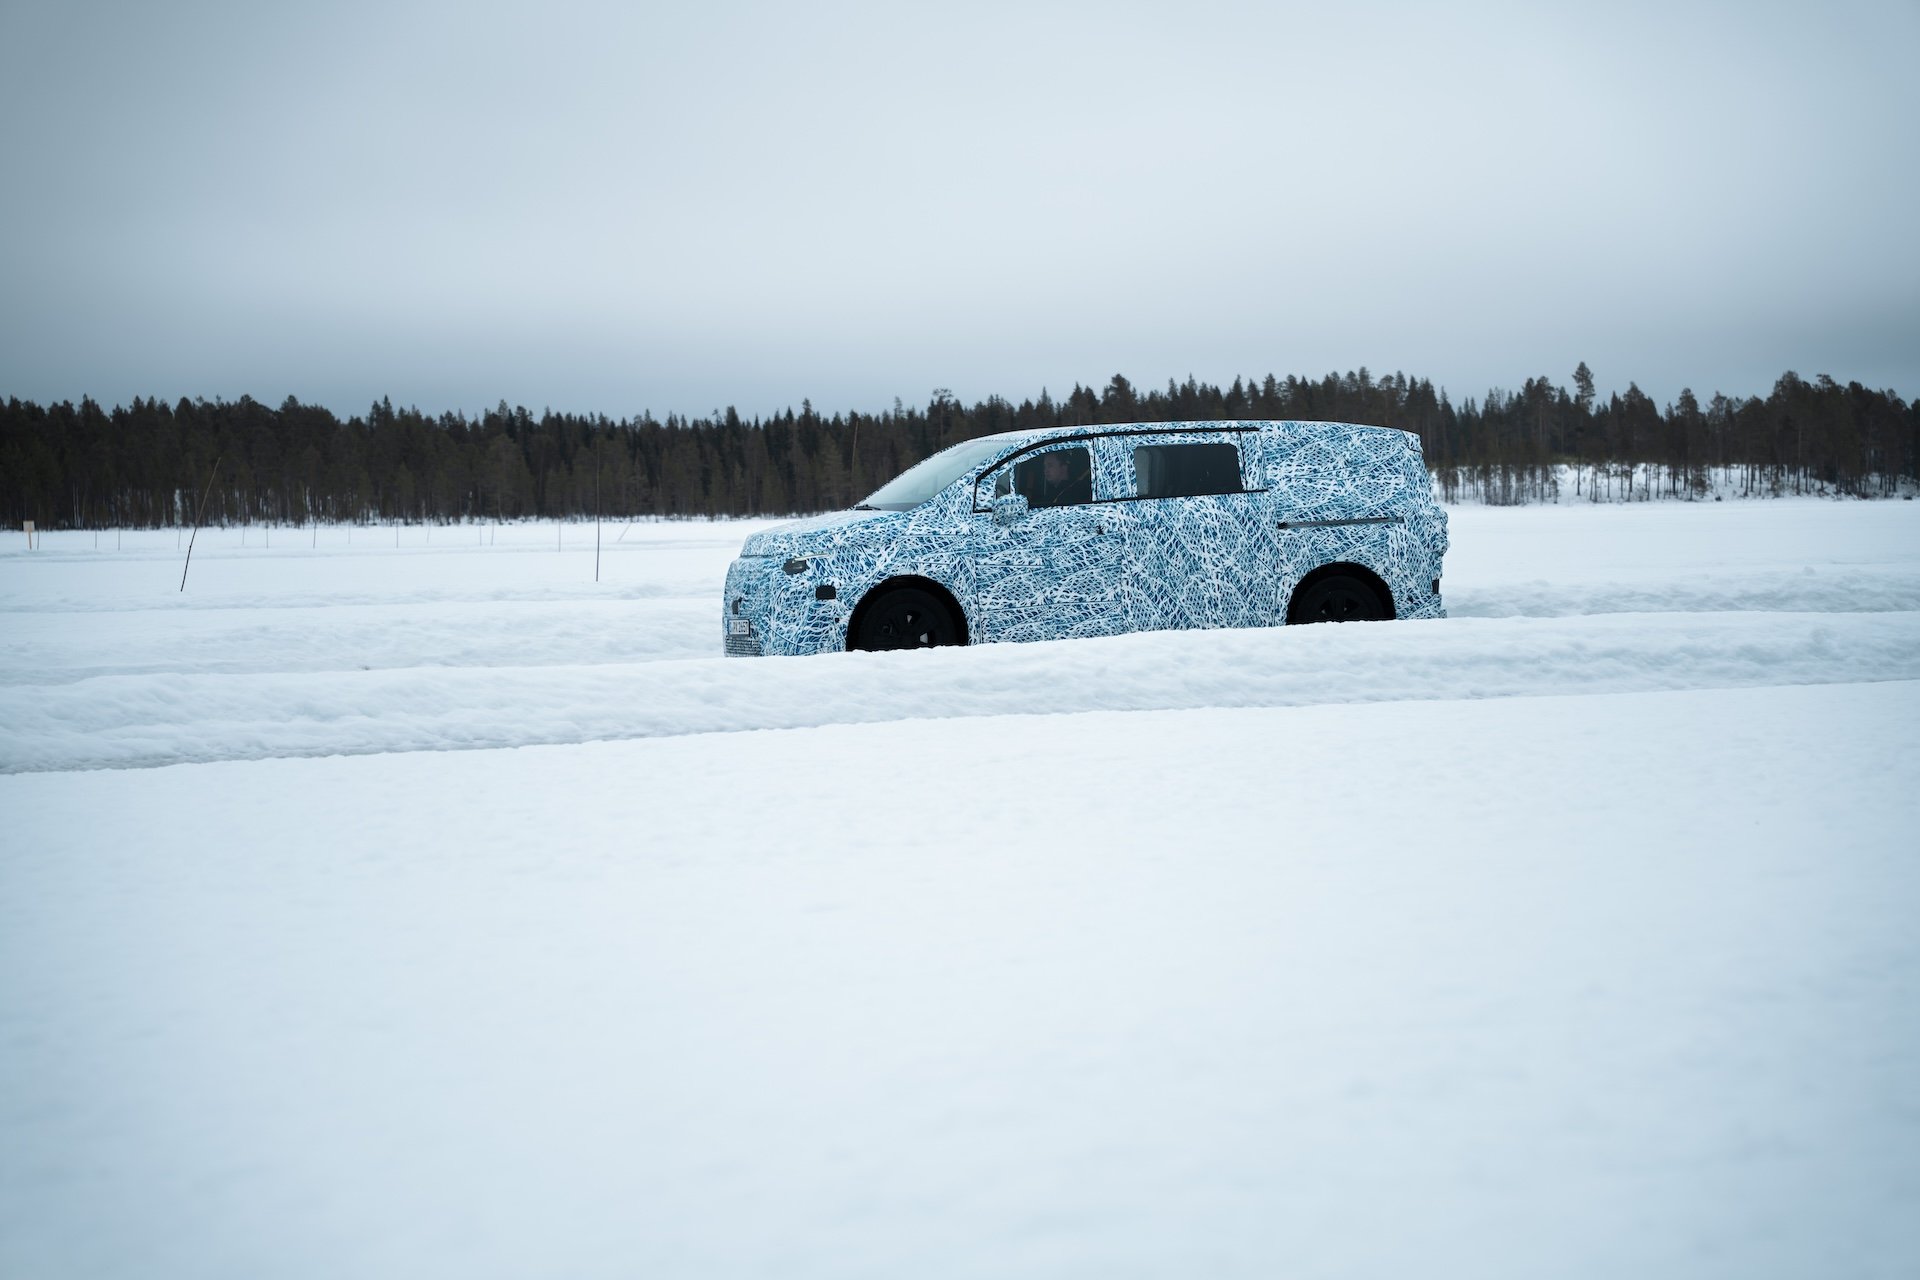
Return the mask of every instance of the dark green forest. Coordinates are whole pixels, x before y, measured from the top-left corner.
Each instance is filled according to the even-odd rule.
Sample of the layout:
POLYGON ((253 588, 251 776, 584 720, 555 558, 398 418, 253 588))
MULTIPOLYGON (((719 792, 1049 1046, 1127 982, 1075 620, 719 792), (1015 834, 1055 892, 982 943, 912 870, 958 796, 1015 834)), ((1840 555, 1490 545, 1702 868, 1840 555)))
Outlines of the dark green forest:
POLYGON ((206 523, 431 522, 540 518, 787 514, 845 508, 915 461, 958 441, 989 433, 1044 426, 1282 418, 1335 420, 1395 427, 1418 433, 1444 497, 1500 503, 1700 497, 1715 483, 1747 496, 1806 492, 1883 497, 1920 477, 1920 410, 1890 392, 1785 373, 1765 397, 1697 399, 1690 390, 1662 408, 1635 386, 1600 401, 1584 362, 1567 389, 1543 377, 1456 404, 1428 380, 1354 373, 1236 381, 1224 388, 1194 381, 1143 390, 1117 374, 1102 390, 1077 386, 1064 399, 987 400, 968 406, 937 389, 924 407, 822 415, 811 406, 747 420, 731 409, 708 417, 620 418, 498 408, 474 417, 395 408, 385 399, 352 418, 288 398, 276 408, 254 400, 141 400, 109 410, 89 399, 43 406, 9 397, 0 408, 0 520, 52 528, 147 527, 191 523, 205 495, 206 523))

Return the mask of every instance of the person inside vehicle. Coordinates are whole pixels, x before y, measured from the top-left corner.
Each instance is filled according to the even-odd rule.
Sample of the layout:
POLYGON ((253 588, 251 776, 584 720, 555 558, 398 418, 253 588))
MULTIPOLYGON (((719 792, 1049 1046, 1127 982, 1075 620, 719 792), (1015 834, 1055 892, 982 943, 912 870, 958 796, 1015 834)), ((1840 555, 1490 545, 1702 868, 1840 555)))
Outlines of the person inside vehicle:
POLYGON ((1028 499, 1030 507, 1039 508, 1091 503, 1090 456, 1085 447, 1051 451, 1017 466, 1019 489, 1028 499))

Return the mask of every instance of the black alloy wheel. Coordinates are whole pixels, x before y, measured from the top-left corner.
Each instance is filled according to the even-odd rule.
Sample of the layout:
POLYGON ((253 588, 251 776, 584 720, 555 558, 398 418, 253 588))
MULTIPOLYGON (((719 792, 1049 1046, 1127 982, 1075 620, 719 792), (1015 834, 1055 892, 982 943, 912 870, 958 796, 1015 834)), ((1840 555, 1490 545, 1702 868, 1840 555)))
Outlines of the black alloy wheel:
POLYGON ((948 608, 929 592, 914 588, 898 588, 873 601, 864 611, 855 640, 855 649, 866 651, 909 649, 960 644, 959 632, 948 608))
POLYGON ((1337 573, 1320 579, 1295 598, 1287 620, 1293 624, 1336 622, 1379 621, 1392 616, 1376 590, 1360 578, 1337 573))

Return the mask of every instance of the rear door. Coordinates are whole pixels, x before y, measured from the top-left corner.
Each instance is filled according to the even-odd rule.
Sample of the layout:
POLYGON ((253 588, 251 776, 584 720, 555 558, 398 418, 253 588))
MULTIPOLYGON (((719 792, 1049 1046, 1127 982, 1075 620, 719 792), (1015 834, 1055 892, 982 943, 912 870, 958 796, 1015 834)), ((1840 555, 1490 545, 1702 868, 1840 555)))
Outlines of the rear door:
POLYGON ((1254 443, 1254 433, 1214 431, 1133 437, 1127 441, 1132 492, 1114 505, 1125 546, 1127 603, 1133 625, 1140 630, 1261 625, 1274 621, 1273 533, 1265 518, 1264 493, 1247 485, 1247 476, 1257 474, 1255 460, 1245 456, 1242 446, 1254 443))

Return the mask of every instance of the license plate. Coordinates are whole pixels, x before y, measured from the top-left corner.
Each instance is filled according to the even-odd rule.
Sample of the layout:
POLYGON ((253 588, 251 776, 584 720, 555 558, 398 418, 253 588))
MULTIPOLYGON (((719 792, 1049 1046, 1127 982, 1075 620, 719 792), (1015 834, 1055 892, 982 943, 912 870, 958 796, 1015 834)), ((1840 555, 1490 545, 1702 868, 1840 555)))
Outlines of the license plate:
POLYGON ((737 636, 751 635, 751 625, 750 620, 737 618, 729 620, 729 634, 737 636))

